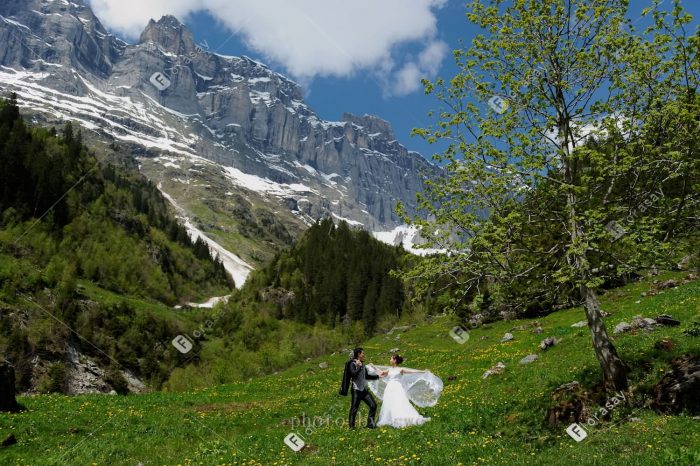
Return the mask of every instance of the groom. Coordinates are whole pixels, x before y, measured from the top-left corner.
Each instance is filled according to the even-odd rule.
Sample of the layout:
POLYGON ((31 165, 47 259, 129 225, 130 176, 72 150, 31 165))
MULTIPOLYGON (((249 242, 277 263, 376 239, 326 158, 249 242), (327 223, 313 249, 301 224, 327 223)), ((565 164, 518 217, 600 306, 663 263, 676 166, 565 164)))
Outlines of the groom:
POLYGON ((374 417, 376 413, 377 405, 375 400, 368 388, 367 380, 375 380, 386 375, 383 372, 379 375, 368 374, 367 368, 363 363, 365 359, 365 354, 362 348, 356 348, 353 352, 352 359, 346 363, 343 379, 340 391, 340 395, 347 395, 350 383, 352 381, 351 404, 349 416, 349 425, 350 429, 355 429, 355 419, 361 402, 367 403, 369 411, 366 427, 373 429, 375 425, 374 417))

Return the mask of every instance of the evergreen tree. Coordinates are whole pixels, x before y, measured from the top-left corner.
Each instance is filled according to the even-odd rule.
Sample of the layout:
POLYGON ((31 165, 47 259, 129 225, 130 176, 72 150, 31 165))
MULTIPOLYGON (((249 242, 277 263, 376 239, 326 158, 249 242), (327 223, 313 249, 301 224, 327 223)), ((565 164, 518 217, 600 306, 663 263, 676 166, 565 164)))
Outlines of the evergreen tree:
POLYGON ((380 320, 387 315, 399 316, 403 307, 404 293, 402 280, 390 276, 391 271, 400 267, 401 257, 407 254, 400 249, 383 244, 372 238, 365 230, 352 230, 346 222, 341 222, 336 226, 331 219, 324 219, 310 227, 290 251, 280 253, 268 267, 253 274, 245 288, 252 293, 255 288, 282 287, 294 294, 294 300, 278 313, 311 324, 318 322, 331 326, 340 325, 344 319, 364 322, 368 331, 372 332, 380 320))

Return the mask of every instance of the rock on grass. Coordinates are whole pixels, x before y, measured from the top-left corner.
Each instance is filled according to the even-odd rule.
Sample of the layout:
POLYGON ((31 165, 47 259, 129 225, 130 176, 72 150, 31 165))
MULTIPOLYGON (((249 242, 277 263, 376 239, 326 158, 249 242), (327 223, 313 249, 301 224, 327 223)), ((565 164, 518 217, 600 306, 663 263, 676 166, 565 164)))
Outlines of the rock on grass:
POLYGON ((520 364, 528 364, 533 362, 540 358, 539 357, 539 356, 535 354, 531 354, 526 356, 519 361, 520 364))
POLYGON ((504 373, 503 372, 506 367, 505 363, 499 362, 498 363, 489 369, 482 375, 482 379, 485 379, 493 375, 499 374, 504 373))
POLYGON ((560 342, 561 340, 551 336, 546 338, 541 342, 539 346, 543 351, 549 349, 549 348, 554 346, 560 342))

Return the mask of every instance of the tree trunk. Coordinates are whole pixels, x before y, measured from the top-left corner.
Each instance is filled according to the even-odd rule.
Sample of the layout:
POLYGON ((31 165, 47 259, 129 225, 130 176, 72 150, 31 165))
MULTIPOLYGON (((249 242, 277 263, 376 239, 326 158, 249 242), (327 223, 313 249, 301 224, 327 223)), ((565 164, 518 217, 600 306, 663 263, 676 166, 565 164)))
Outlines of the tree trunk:
POLYGON ((572 156, 575 149, 576 141, 571 132, 571 125, 573 118, 569 115, 567 104, 564 98, 564 90, 560 87, 556 88, 556 104, 558 116, 557 128, 559 132, 559 148, 563 155, 562 161, 564 170, 564 179, 568 186, 566 197, 570 227, 570 246, 575 250, 582 247, 582 251, 576 252, 568 256, 569 265, 577 274, 580 281, 579 289, 584 300, 584 306, 591 335, 594 351, 604 374, 606 384, 612 384, 616 390, 628 390, 628 382, 627 377, 628 367, 619 357, 615 348, 608 335, 600 311, 599 302, 595 293, 586 283, 590 277, 589 265, 586 256, 588 246, 579 217, 577 196, 575 188, 582 185, 578 171, 578 158, 572 156))
POLYGON ((0 412, 17 412, 20 408, 15 397, 15 376, 14 367, 7 361, 0 363, 0 412))
POLYGON ((606 383, 613 385, 616 390, 626 390, 628 386, 627 374, 628 368, 627 366, 618 355, 616 350, 607 333, 606 328, 601 315, 598 299, 594 291, 584 284, 580 288, 582 296, 585 300, 584 307, 592 337, 593 346, 596 356, 605 376, 606 383))

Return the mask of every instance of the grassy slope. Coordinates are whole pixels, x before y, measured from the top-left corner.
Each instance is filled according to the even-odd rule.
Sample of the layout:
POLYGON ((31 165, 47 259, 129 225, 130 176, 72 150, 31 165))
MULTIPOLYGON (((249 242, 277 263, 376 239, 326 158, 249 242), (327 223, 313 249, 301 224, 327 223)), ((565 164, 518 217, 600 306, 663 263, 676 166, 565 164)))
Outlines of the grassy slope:
MULTIPOLYGON (((259 209, 273 215, 283 223, 292 237, 297 237, 306 229, 306 225, 287 208, 281 208, 281 201, 267 201, 258 194, 235 186, 220 173, 220 169, 207 164, 180 159, 175 159, 181 168, 165 167, 160 163, 145 159, 141 159, 140 171, 157 184, 161 183, 163 189, 186 211, 196 225, 211 238, 230 251, 235 251, 238 255, 256 268, 267 264, 277 252, 289 245, 272 235, 262 238, 262 233, 251 231, 243 235, 238 227, 246 223, 238 214, 244 212, 251 217, 247 221, 261 222, 254 212, 259 209), (234 196, 226 195, 233 192, 234 196)), ((270 228, 262 227, 260 232, 267 232, 270 228)))
MULTIPOLYGON (((539 320, 545 331, 544 335, 515 330, 513 342, 498 343, 503 333, 528 321, 502 322, 471 332, 471 340, 460 346, 447 335, 452 325, 445 317, 402 334, 398 342, 395 336, 378 336, 364 344, 371 361, 383 364, 390 348, 399 346, 409 368, 428 368, 445 380, 445 390, 437 407, 419 410, 433 419, 424 426, 402 430, 384 428, 373 431, 361 428, 350 434, 344 426, 323 426, 307 431, 289 426, 287 421, 302 415, 345 419, 349 400, 336 395, 345 354, 302 363, 281 374, 189 393, 160 393, 125 397, 91 396, 69 397, 53 395, 20 399, 30 410, 22 414, 0 414, 0 438, 14 431, 20 444, 0 450, 0 464, 265 464, 508 464, 576 464, 677 465, 700 464, 700 421, 684 416, 663 416, 647 410, 633 410, 624 405, 615 409, 612 420, 588 429, 589 438, 577 445, 561 428, 549 430, 542 426, 550 392, 559 385, 576 379, 590 387, 597 381, 598 367, 591 350, 587 330, 569 327, 583 318, 582 309, 570 309, 539 320), (296 454, 282 442, 290 431, 301 433, 309 447, 296 454), (564 340, 544 354, 536 350, 539 341, 550 334, 564 340), (500 360, 508 366, 504 374, 481 380, 484 371, 500 360), (518 365, 520 358, 532 352, 540 353, 540 359, 529 365, 518 365), (329 362, 328 370, 317 367, 321 360, 329 362), (625 421, 630 416, 641 418, 638 422, 625 421)), ((629 361, 640 358, 651 360, 648 373, 641 377, 647 385, 659 378, 672 354, 655 352, 652 345, 663 337, 672 337, 679 345, 674 353, 699 352, 700 341, 680 333, 692 318, 700 316, 700 281, 652 297, 639 298, 649 285, 641 282, 613 291, 602 298, 603 308, 614 313, 607 319, 610 332, 616 323, 638 314, 649 317, 668 312, 683 322, 680 328, 663 328, 646 334, 615 336, 619 351, 629 361)))
POLYGON ((154 299, 148 299, 144 298, 118 294, 100 287, 89 281, 85 280, 78 280, 81 294, 87 298, 105 305, 115 305, 124 302, 133 307, 136 311, 159 318, 163 318, 177 324, 184 328, 188 328, 193 325, 192 320, 188 318, 189 314, 178 312, 174 312, 172 308, 154 299))

